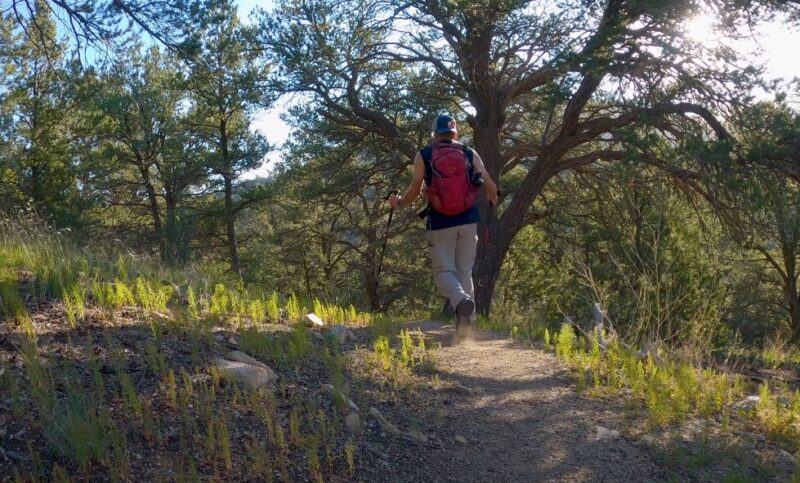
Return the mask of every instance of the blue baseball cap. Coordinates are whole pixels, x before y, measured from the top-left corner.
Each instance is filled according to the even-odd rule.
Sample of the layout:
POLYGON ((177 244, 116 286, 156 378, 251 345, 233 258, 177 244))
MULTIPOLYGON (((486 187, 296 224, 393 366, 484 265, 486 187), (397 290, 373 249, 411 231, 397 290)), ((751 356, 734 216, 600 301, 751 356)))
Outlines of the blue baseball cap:
POLYGON ((442 114, 437 117, 434 123, 433 127, 434 133, 441 134, 451 132, 457 132, 457 125, 455 119, 451 116, 446 114, 442 114))

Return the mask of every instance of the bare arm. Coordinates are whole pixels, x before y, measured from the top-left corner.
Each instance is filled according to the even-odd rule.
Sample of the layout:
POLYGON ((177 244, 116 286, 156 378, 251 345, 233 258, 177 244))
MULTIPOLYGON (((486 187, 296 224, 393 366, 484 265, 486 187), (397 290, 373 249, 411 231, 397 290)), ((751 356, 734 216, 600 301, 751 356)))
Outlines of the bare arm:
POLYGON ((481 174, 484 181, 483 188, 488 201, 492 206, 496 206, 498 198, 498 189, 496 184, 487 171, 478 153, 473 151, 474 154, 473 159, 473 165, 476 171, 481 174))
POLYGON ((394 195, 390 196, 389 201, 392 208, 396 208, 410 206, 419 196, 421 192, 425 173, 425 165, 419 152, 414 159, 414 169, 411 182, 405 194, 401 197, 394 195))

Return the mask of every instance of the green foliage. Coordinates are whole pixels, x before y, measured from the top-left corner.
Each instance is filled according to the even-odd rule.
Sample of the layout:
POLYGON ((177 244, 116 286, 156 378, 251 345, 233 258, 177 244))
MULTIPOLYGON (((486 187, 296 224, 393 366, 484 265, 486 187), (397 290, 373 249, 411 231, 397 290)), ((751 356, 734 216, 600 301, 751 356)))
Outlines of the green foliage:
POLYGON ((200 306, 195 294, 195 292, 192 286, 189 286, 187 290, 187 299, 188 309, 189 313, 192 318, 197 319, 200 317, 200 306))
POLYGON ((287 316, 290 321, 297 321, 301 319, 304 314, 304 310, 299 299, 295 294, 291 294, 287 302, 286 308, 287 310, 287 316))
POLYGON ((384 368, 385 369, 391 366, 391 363, 394 356, 394 350, 390 346, 388 338, 385 336, 378 336, 373 343, 373 350, 384 368))
POLYGON ((591 337, 589 352, 574 344, 575 336, 570 324, 564 324, 556 337, 556 354, 569 363, 576 372, 580 388, 586 388, 591 381, 594 391, 615 394, 624 388, 630 391, 631 397, 642 402, 647 409, 649 423, 654 426, 664 426, 692 415, 713 416, 724 416, 726 411, 744 394, 744 383, 740 377, 716 372, 710 369, 698 369, 689 363, 668 361, 658 354, 649 354, 641 361, 636 354, 614 341, 601 351, 598 337, 591 337), (592 379, 587 380, 587 373, 592 379))
POLYGON ((83 320, 86 314, 86 308, 83 293, 77 285, 70 293, 64 293, 63 300, 68 321, 71 327, 75 328, 79 322, 83 320))
POLYGON ((16 319, 26 313, 25 306, 20 294, 16 281, 9 276, 0 282, 0 298, 3 302, 2 307, 2 312, 4 316, 10 319, 16 319))
POLYGON ((212 314, 219 315, 227 314, 231 305, 231 298, 224 284, 219 283, 214 286, 214 290, 211 296, 209 310, 212 314))
POLYGON ((79 394, 72 392, 64 403, 59 405, 46 425, 45 437, 50 447, 79 466, 82 471, 86 471, 92 462, 103 462, 107 461, 110 442, 110 434, 113 429, 113 424, 107 412, 92 407, 91 403, 79 394))
POLYGON ((266 315, 271 322, 278 322, 280 319, 280 304, 278 294, 275 292, 273 292, 270 298, 267 300, 265 309, 266 315))
POLYGON ((148 311, 162 311, 166 309, 175 292, 173 286, 161 286, 157 283, 145 281, 142 277, 138 277, 135 281, 135 287, 136 297, 139 306, 148 311))
POLYGON ((294 327, 287 342, 286 351, 290 364, 294 365, 299 361, 308 357, 312 351, 313 347, 311 340, 311 334, 304 324, 298 322, 294 327))
POLYGON ((556 340, 556 354, 563 357, 572 356, 575 343, 575 332, 570 323, 563 323, 561 329, 558 333, 556 340))

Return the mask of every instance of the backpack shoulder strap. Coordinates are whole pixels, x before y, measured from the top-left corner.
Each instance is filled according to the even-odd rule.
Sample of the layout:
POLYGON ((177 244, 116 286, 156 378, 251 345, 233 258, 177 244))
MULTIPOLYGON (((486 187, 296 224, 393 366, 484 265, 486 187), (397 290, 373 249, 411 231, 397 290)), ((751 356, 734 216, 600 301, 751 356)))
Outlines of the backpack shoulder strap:
POLYGON ((433 149, 433 147, 434 146, 430 145, 420 150, 420 154, 423 159, 426 163, 431 161, 432 157, 433 149))
POLYGON ((466 145, 462 145, 463 149, 463 151, 468 161, 470 169, 474 169, 474 151, 466 145))
POLYGON ((425 168, 425 181, 429 184, 432 177, 432 167, 431 163, 433 150, 433 146, 430 145, 420 150, 420 154, 423 160, 425 168))

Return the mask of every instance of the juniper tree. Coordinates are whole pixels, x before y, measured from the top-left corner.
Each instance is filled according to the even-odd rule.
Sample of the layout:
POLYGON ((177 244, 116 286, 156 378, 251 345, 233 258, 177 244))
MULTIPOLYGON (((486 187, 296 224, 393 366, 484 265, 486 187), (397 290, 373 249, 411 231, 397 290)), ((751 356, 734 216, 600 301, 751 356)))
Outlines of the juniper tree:
POLYGON ((39 21, 40 15, 44 14, 52 18, 79 51, 87 47, 104 50, 111 46, 118 47, 137 40, 142 30, 162 44, 176 50, 182 50, 191 46, 191 36, 183 36, 187 16, 198 2, 182 0, 38 0, 7 0, 0 8, 0 13, 15 24, 21 31, 28 41, 47 52, 49 41, 48 25, 39 21))
POLYGON ((518 0, 492 1, 301 1, 282 1, 274 15, 263 15, 263 41, 281 67, 277 81, 283 92, 305 94, 320 117, 346 128, 379 135, 410 163, 419 145, 395 115, 394 105, 425 104, 429 98, 451 99, 450 108, 468 121, 467 137, 481 155, 490 174, 504 185, 510 177, 519 179, 497 211, 481 201, 482 223, 478 230, 482 237, 474 272, 478 310, 487 313, 502 264, 518 231, 542 217, 536 203, 546 185, 562 174, 598 163, 634 159, 661 167, 674 176, 694 175, 691 170, 674 170, 670 160, 660 158, 647 149, 647 140, 656 135, 678 140, 687 137, 729 139, 721 118, 728 109, 745 101, 758 71, 743 64, 729 48, 699 44, 686 37, 682 24, 705 9, 725 9, 728 35, 736 35, 734 20, 746 12, 708 1, 571 0, 553 4, 518 0))
POLYGON ((767 283, 777 287, 782 297, 774 301, 786 318, 793 342, 800 342, 800 115, 782 102, 774 103, 761 103, 742 112, 737 121, 737 137, 742 143, 730 186, 731 196, 740 209, 740 216, 735 219, 739 222, 730 228, 746 249, 756 254, 767 270, 767 283))

